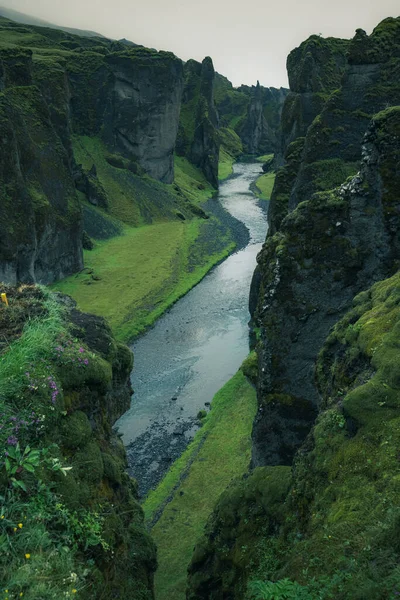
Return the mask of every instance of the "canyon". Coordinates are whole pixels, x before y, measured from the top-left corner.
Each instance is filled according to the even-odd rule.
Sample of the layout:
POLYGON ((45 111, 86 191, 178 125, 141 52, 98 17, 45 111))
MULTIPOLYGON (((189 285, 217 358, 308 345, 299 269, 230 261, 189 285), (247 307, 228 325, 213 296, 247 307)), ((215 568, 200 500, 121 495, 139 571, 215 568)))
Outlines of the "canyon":
POLYGON ((256 600, 262 598, 394 600, 400 592, 398 534, 399 355, 400 173, 400 18, 385 18, 369 36, 359 28, 351 41, 313 35, 290 53, 287 62, 290 90, 233 85, 214 69, 212 59, 182 61, 173 54, 107 38, 14 21, 0 16, 0 288, 9 301, 0 305, 0 388, 2 453, 0 475, 2 544, 1 579, 11 598, 123 598, 127 600, 256 600))

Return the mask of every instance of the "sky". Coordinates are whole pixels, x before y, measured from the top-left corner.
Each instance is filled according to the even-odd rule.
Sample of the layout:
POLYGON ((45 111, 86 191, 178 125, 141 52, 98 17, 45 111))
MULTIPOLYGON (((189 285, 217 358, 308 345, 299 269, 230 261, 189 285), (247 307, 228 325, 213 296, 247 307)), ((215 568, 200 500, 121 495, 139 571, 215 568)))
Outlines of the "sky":
POLYGON ((399 0, 284 0, 143 0, 0 0, 0 5, 38 17, 59 25, 93 30, 113 39, 127 38, 136 43, 161 50, 170 50, 185 61, 191 58, 201 60, 207 55, 212 57, 215 69, 227 77, 236 86, 242 84, 253 85, 258 79, 263 86, 287 87, 286 58, 289 52, 312 34, 349 38, 353 36, 356 28, 363 28, 369 33, 383 19, 389 16, 400 16, 399 0))

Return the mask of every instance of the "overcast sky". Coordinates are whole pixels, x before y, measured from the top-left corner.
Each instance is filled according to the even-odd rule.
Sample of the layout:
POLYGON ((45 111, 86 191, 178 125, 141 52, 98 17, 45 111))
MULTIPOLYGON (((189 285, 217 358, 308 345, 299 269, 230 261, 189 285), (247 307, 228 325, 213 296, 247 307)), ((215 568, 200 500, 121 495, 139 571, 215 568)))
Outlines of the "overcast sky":
POLYGON ((355 29, 360 27, 370 33, 375 25, 387 16, 398 16, 400 12, 399 0, 264 0, 0 0, 0 5, 48 20, 56 24, 93 30, 112 38, 126 38, 143 45, 173 52, 184 60, 191 58, 201 60, 207 55, 212 57, 216 70, 230 79, 234 85, 253 84, 258 80, 265 86, 287 86, 286 65, 287 54, 311 34, 349 38, 353 36, 355 29))

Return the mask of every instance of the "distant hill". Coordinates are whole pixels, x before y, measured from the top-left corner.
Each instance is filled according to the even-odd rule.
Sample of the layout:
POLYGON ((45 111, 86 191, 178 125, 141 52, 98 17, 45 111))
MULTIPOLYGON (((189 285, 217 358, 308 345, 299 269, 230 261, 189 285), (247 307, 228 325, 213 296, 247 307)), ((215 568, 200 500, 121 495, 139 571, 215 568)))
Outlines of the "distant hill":
POLYGON ((56 25, 47 21, 19 12, 9 8, 1 7, 0 5, 0 15, 8 19, 21 23, 37 26, 45 27, 49 27, 57 29, 62 30, 71 34, 77 35, 85 37, 105 37, 100 34, 95 32, 72 28, 56 25))

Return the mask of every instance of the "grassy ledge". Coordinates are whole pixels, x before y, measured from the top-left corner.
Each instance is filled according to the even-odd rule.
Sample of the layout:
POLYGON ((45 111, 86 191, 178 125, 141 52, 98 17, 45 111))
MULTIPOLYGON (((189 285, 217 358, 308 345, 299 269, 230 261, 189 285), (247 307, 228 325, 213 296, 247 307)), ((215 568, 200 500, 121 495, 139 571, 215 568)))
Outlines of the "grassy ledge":
POLYGON ((242 476, 248 469, 251 451, 251 429, 256 410, 256 392, 241 370, 215 395, 212 404, 212 409, 206 418, 203 426, 185 452, 174 464, 157 489, 149 493, 143 506, 147 522, 151 523, 159 511, 163 510, 161 516, 152 529, 152 535, 157 545, 159 566, 156 576, 156 595, 159 600, 170 598, 181 600, 185 598, 187 568, 191 558, 194 545, 199 538, 219 496, 234 478, 242 476))

